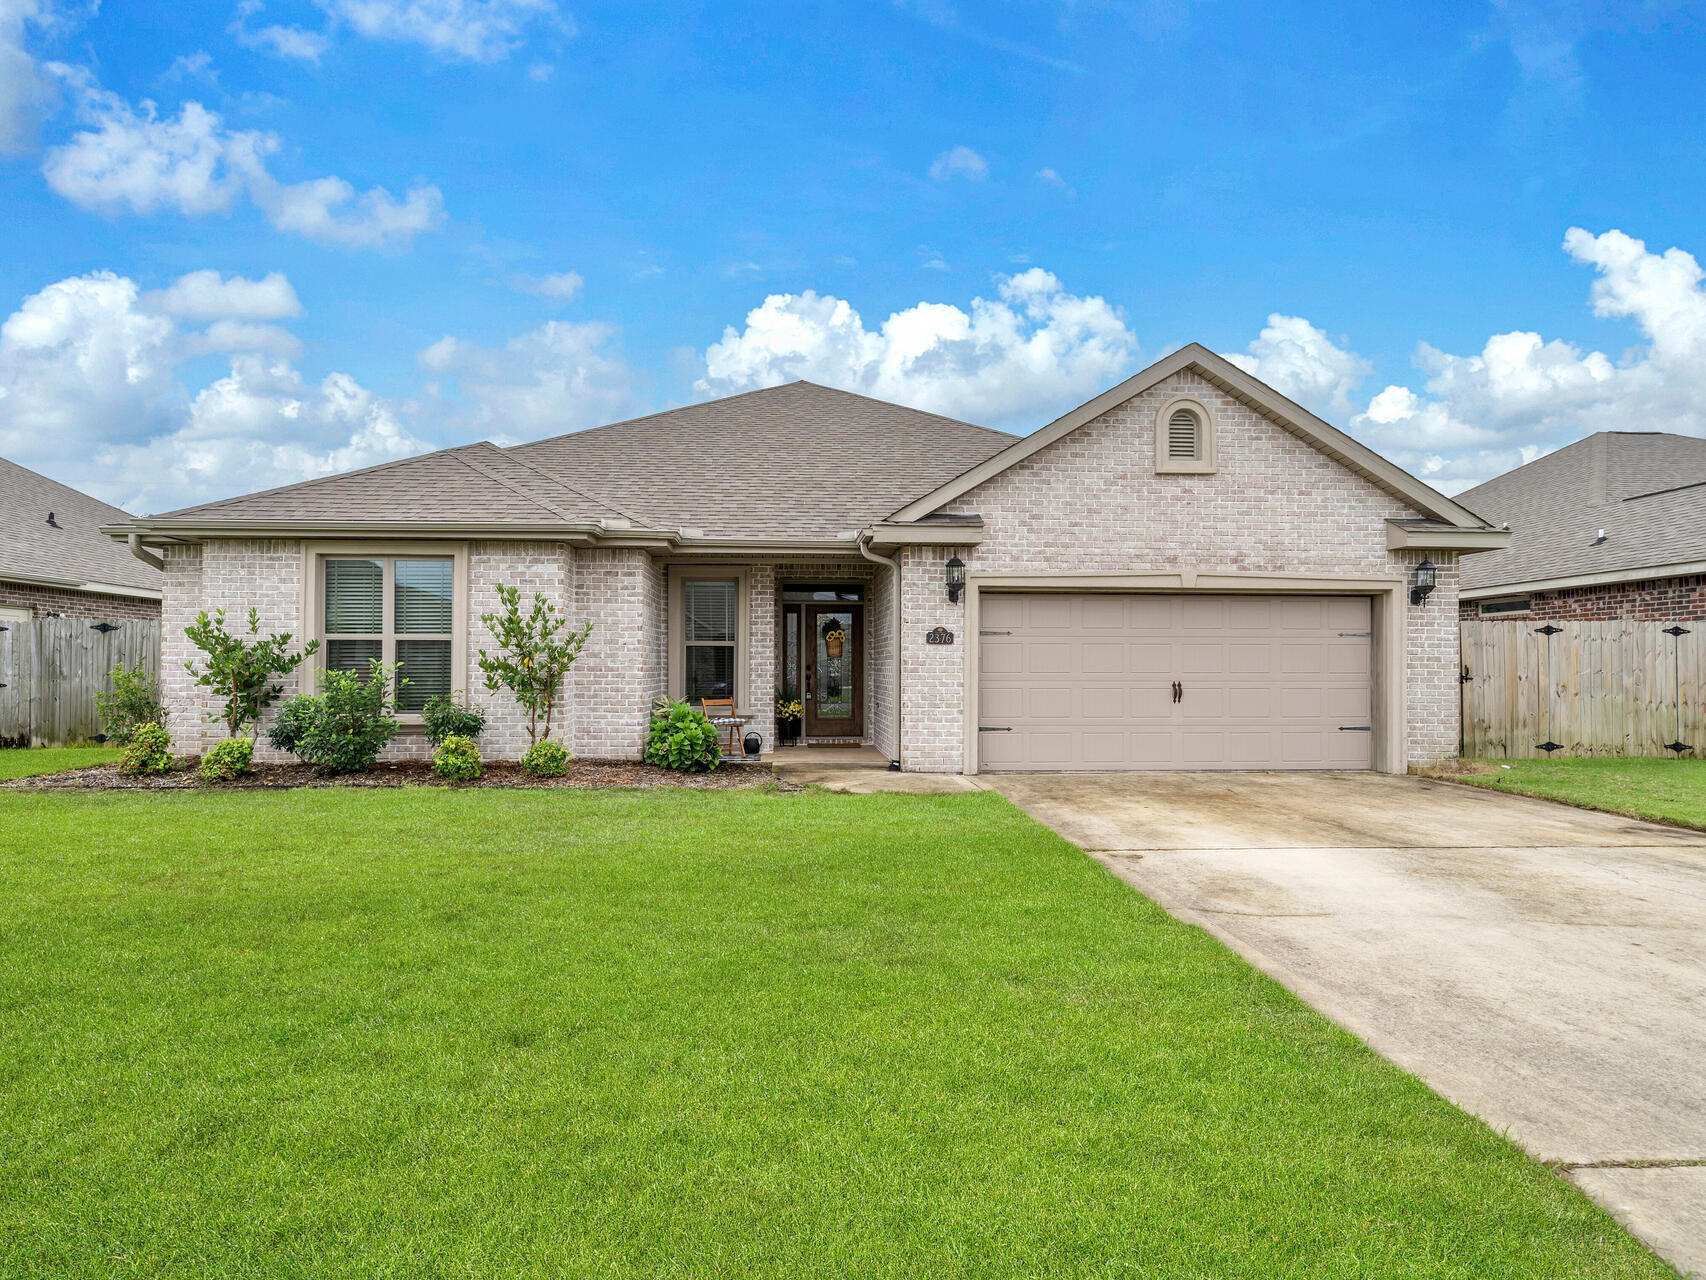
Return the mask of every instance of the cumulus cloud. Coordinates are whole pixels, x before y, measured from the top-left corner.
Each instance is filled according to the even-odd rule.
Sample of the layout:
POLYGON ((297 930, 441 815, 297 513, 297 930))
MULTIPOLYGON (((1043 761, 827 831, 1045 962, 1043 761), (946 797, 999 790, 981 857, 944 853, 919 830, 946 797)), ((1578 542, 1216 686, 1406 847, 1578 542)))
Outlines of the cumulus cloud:
POLYGON ((27 29, 47 27, 54 21, 54 12, 47 0, 0 0, 0 153, 17 153, 28 149, 33 143, 41 107, 49 96, 50 90, 26 44, 27 29))
POLYGON ((312 383, 291 363, 299 346, 293 334, 255 317, 286 317, 299 308, 287 279, 276 275, 253 281, 196 271, 160 291, 145 292, 128 277, 104 270, 59 281, 28 297, 0 326, 0 453, 133 510, 156 510, 298 480, 419 452, 426 446, 410 432, 398 407, 339 372, 312 383), (211 352, 229 354, 228 373, 193 393, 183 385, 184 362, 211 352), (205 329, 184 329, 179 322, 191 319, 211 321, 205 329))
POLYGON ((935 158, 929 169, 929 176, 936 181, 945 181, 955 178, 963 178, 978 181, 986 179, 988 175, 988 163, 980 154, 968 147, 961 145, 943 152, 935 158))
POLYGON ((538 276, 515 273, 507 278, 508 286, 516 291, 530 294, 560 304, 568 302, 578 295, 584 284, 584 278, 577 272, 569 271, 538 276))
POLYGON ((573 25, 552 0, 318 0, 323 10, 367 38, 418 44, 443 59, 489 63, 503 60, 524 42, 530 26, 548 26, 563 34, 573 34, 573 25))
POLYGON ((1274 313, 1269 316, 1266 326, 1243 354, 1228 354, 1229 360, 1315 413, 1344 415, 1350 411, 1350 395, 1373 368, 1360 356, 1335 344, 1325 332, 1301 318, 1274 313))
POLYGON ((428 411, 441 418, 451 432, 506 442, 529 440, 618 420, 643 409, 635 395, 631 371, 618 346, 616 328, 606 324, 551 321, 494 349, 447 336, 422 350, 417 361, 430 378, 428 411))
POLYGON ((184 103, 176 116, 161 117, 154 103, 145 100, 137 107, 98 86, 85 70, 52 64, 74 93, 85 129, 49 153, 43 170, 53 190, 80 206, 110 213, 175 211, 190 218, 228 212, 245 196, 278 228, 326 244, 351 249, 397 250, 442 221, 442 196, 436 187, 417 182, 401 201, 379 186, 358 195, 350 183, 334 176, 293 183, 280 183, 268 169, 266 158, 280 149, 277 137, 269 132, 229 130, 218 114, 193 101, 184 103))
POLYGON ((276 57, 318 64, 329 44, 328 36, 295 25, 273 24, 256 27, 249 22, 264 10, 263 0, 241 0, 228 31, 241 47, 271 54, 276 57))
POLYGON ((747 315, 743 329, 730 328, 704 352, 705 372, 695 385, 700 394, 718 396, 804 379, 992 426, 1035 427, 1132 373, 1139 344, 1117 310, 1101 297, 1072 295, 1047 270, 1035 268, 998 280, 995 299, 973 298, 967 310, 951 304, 925 302, 891 315, 871 330, 848 301, 812 292, 772 295, 747 315))

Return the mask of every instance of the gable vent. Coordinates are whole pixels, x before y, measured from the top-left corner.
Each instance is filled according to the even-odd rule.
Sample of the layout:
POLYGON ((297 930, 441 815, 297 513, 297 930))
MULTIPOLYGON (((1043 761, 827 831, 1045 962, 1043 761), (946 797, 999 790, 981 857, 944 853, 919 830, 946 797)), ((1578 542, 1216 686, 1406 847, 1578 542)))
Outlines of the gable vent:
POLYGON ((1168 423, 1167 440, 1167 457, 1171 459, 1192 460, 1200 457, 1200 423, 1196 414, 1189 409, 1181 408, 1172 413, 1168 423))

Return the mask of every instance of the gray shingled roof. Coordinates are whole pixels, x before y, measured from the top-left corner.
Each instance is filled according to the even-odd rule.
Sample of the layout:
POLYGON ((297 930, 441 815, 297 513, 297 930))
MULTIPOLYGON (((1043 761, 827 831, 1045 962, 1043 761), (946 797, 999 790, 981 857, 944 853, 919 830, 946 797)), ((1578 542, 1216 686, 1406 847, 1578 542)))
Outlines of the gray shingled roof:
POLYGON ((9 461, 0 458, 0 579, 20 578, 82 585, 88 583, 161 590, 163 574, 131 555, 127 547, 100 533, 98 528, 132 519, 127 512, 9 461))
POLYGON ((503 449, 482 443, 172 512, 161 518, 264 521, 333 520, 347 523, 419 521, 544 522, 588 523, 616 517, 650 529, 697 529, 714 538, 827 538, 866 526, 1013 443, 1011 435, 815 384, 797 382, 503 449))
POLYGON ((1583 575, 1622 574, 1634 579, 1651 567, 1706 560, 1706 440, 1666 433, 1600 432, 1456 496, 1457 501, 1496 525, 1509 522, 1513 540, 1508 548, 1464 557, 1461 571, 1463 588, 1479 589, 1583 575))

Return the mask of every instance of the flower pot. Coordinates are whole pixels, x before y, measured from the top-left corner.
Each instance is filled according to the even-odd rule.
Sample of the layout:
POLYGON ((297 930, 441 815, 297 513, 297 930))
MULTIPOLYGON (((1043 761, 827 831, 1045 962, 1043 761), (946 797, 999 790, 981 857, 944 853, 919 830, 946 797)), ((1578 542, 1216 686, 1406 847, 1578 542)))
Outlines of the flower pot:
POLYGON ((796 718, 791 719, 780 719, 776 721, 778 743, 790 745, 798 740, 800 732, 801 721, 796 718))

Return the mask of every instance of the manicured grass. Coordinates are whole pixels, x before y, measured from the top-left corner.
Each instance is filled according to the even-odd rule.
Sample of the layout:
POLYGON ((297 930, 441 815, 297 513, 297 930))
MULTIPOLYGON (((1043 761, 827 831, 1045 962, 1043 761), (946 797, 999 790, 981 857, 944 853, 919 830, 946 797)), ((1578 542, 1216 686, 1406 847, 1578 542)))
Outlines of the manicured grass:
POLYGON ((59 748, 12 748, 0 749, 0 780, 54 773, 108 763, 119 758, 121 752, 116 749, 99 746, 76 746, 59 748))
POLYGON ((1576 758, 1548 760, 1465 760, 1463 772, 1449 774, 1454 779, 1489 788, 1525 794, 1638 817, 1706 828, 1706 760, 1645 758, 1576 758))
POLYGON ((1334 1027, 1198 931, 1176 922, 996 796, 394 790, 5 796, 0 801, 0 1268, 5 1276, 645 1276, 1652 1277, 1670 1274, 1572 1187, 1334 1027))

